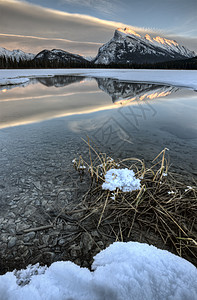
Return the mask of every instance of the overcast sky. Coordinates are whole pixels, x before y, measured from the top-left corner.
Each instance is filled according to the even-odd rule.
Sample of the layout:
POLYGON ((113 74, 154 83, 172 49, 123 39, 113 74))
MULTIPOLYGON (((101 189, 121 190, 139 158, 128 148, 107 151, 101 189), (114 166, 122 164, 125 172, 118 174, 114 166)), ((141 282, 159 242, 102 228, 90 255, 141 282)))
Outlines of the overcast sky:
POLYGON ((50 49, 57 48, 87 56, 92 56, 96 55, 98 48, 112 37, 116 28, 128 26, 141 34, 149 33, 152 37, 158 35, 176 40, 190 49, 197 51, 197 0, 138 0, 134 1, 130 0, 30 0, 26 1, 8 0, 0 0, 0 47, 4 47, 11 50, 20 48, 25 51, 36 53, 44 49, 50 49))

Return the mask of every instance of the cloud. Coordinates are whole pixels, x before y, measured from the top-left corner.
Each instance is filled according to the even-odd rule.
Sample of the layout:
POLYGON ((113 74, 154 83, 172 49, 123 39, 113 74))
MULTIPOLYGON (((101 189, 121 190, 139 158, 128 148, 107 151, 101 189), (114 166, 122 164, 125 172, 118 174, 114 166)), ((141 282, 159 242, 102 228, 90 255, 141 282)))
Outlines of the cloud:
MULTIPOLYGON (((36 53, 46 48, 50 49, 59 48, 71 52, 83 55, 92 56, 96 55, 99 47, 104 43, 108 41, 112 38, 115 28, 128 26, 143 35, 146 32, 155 36, 162 34, 158 30, 154 30, 150 28, 134 27, 123 23, 104 20, 94 17, 88 15, 74 14, 47 8, 31 4, 25 1, 9 0, 0 0, 0 22, 1 28, 0 43, 0 47, 4 47, 10 49, 19 48, 25 51, 36 53)), ((83 5, 101 5, 101 9, 105 5, 111 5, 109 0, 81 0, 83 5)), ((193 45, 191 49, 197 49, 197 45, 195 39, 186 39, 193 45)), ((181 37, 181 40, 184 44, 184 37, 181 37)), ((73 0, 76 4, 79 0, 73 0)), ((60 0, 63 1, 71 1, 69 0, 60 0)), ((166 36, 164 32, 162 36, 166 36)))
POLYGON ((0 32, 0 36, 1 46, 11 50, 20 48, 22 50, 26 52, 31 52, 35 54, 44 49, 52 49, 56 48, 63 49, 69 52, 74 52, 83 55, 91 56, 92 54, 97 52, 98 48, 103 44, 101 43, 88 42, 74 41, 58 38, 47 38, 32 36, 28 36, 13 34, 1 34, 0 32))
MULTIPOLYGON (((30 4, 24 1, 8 0, 0 0, 0 13, 1 33, 4 34, 0 36, 0 46, 11 48, 20 48, 25 51, 35 52, 47 47, 52 48, 60 48, 85 55, 96 55, 98 49, 100 45, 108 41, 113 35, 115 28, 129 26, 122 23, 104 20, 86 15, 74 14, 64 12, 51 9, 47 9, 37 5, 30 4)), ((144 28, 132 28, 140 32, 144 32, 144 28)))
MULTIPOLYGON (((115 28, 120 27, 129 26, 122 23, 103 20, 98 18, 89 16, 90 15, 73 14, 52 9, 42 7, 37 5, 33 5, 28 3, 14 0, 0 0, 1 12, 1 31, 12 31, 8 33, 15 33, 20 28, 23 32, 35 32, 34 36, 53 37, 51 36, 61 38, 66 35, 66 38, 70 40, 76 40, 80 37, 81 41, 84 41, 84 37, 86 42, 91 41, 97 42, 97 36, 95 36, 95 30, 97 34, 99 30, 104 30, 106 33, 115 28), (84 30, 88 29, 88 31, 84 30)), ((144 29, 136 28, 136 30, 142 31, 144 29)), ((98 37, 102 38, 102 34, 98 37)))
POLYGON ((63 4, 69 4, 74 5, 83 6, 90 9, 96 10, 108 15, 113 14, 116 10, 118 8, 117 1, 105 0, 60 0, 60 3, 63 4))

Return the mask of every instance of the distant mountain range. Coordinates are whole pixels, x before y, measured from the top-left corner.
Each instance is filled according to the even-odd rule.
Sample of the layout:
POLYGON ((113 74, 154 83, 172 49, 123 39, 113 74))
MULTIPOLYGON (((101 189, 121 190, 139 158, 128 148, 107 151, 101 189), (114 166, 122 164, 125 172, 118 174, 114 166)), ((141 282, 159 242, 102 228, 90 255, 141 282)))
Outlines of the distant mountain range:
POLYGON ((113 38, 108 42, 99 48, 97 56, 91 60, 85 58, 79 55, 70 53, 59 49, 47 50, 43 50, 36 55, 31 53, 26 53, 20 50, 9 51, 4 48, 0 48, 0 57, 17 61, 31 61, 35 63, 41 63, 41 67, 45 64, 48 65, 56 63, 61 64, 65 67, 74 64, 78 65, 82 64, 87 66, 91 64, 98 65, 125 64, 145 64, 156 63, 189 59, 196 57, 196 53, 177 43, 176 41, 163 38, 158 36, 154 38, 147 34, 143 37, 131 29, 127 28, 122 29, 120 28, 115 30, 113 38))
POLYGON ((13 60, 14 60, 15 58, 18 63, 20 59, 23 60, 29 60, 27 61, 34 59, 35 55, 35 54, 30 53, 26 53, 21 50, 17 49, 19 50, 13 50, 13 51, 5 49, 0 47, 0 57, 4 57, 9 58, 13 60))

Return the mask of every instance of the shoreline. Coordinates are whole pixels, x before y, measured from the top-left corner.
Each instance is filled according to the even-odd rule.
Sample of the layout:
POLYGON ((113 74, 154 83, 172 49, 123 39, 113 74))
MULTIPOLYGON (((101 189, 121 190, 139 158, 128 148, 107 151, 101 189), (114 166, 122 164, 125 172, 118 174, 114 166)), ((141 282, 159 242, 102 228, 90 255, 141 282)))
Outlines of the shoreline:
POLYGON ((62 75, 96 77, 100 78, 107 77, 120 80, 124 80, 134 82, 154 83, 167 84, 182 87, 190 88, 197 91, 197 70, 153 70, 143 69, 145 70, 137 69, 128 70, 126 69, 63 69, 15 69, 11 69, 7 70, 3 69, 0 72, 0 85, 12 84, 23 83, 25 79, 27 82, 27 77, 31 78, 40 77, 45 77, 58 75, 62 75))

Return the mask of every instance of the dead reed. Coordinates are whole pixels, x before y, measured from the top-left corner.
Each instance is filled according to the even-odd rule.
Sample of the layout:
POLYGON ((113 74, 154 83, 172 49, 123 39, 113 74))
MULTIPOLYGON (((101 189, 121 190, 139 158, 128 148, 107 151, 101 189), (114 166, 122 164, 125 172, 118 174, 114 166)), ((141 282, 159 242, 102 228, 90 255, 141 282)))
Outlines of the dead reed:
POLYGON ((77 222, 82 231, 88 232, 90 238, 94 239, 92 232, 97 232, 105 245, 107 240, 109 242, 116 241, 129 241, 131 240, 150 243, 161 248, 167 249, 184 258, 190 261, 197 266, 197 187, 196 182, 189 186, 177 180, 175 175, 170 173, 166 154, 167 148, 161 151, 153 161, 151 167, 147 168, 144 162, 136 158, 130 158, 115 162, 114 158, 109 157, 104 153, 100 153, 93 148, 88 141, 87 144, 89 148, 89 162, 85 161, 82 157, 74 160, 74 166, 80 173, 86 175, 89 173, 92 182, 90 188, 84 196, 83 202, 74 210, 71 212, 74 218, 80 217, 77 222), (125 192, 118 190, 111 192, 102 189, 102 185, 106 172, 112 168, 126 168, 134 170, 136 177, 141 179, 141 189, 137 191, 125 192))

